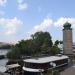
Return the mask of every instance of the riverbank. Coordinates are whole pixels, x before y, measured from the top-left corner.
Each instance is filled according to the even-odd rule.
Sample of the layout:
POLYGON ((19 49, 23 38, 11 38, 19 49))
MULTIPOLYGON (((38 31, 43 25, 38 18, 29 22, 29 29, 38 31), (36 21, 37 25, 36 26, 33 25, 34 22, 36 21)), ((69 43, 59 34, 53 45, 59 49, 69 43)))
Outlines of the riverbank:
POLYGON ((6 70, 6 66, 5 68, 7 61, 8 63, 8 59, 6 58, 5 57, 7 53, 10 49, 0 49, 0 57, 1 55, 0 64, 0 72, 5 72, 6 70))
POLYGON ((7 61, 8 63, 8 59, 1 59, 0 62, 0 72, 5 72, 6 70, 6 66, 5 68, 7 61))

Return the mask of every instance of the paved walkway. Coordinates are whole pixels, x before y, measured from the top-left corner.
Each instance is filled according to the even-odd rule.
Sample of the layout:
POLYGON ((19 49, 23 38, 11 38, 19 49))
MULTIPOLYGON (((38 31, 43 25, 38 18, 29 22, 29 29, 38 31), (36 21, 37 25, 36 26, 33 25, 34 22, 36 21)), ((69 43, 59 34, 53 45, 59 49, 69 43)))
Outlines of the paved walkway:
POLYGON ((62 74, 59 75, 75 75, 75 66, 71 66, 73 67, 70 67, 64 71, 60 73, 62 74))
POLYGON ((0 75, 11 75, 9 74, 0 72, 0 75))

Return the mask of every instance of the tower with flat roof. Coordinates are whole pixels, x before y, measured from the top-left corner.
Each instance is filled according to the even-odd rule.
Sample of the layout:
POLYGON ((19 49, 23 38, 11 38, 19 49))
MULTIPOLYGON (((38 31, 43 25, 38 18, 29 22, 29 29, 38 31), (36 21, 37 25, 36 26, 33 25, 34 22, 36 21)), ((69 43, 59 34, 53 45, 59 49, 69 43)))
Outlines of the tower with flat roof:
POLYGON ((64 54, 71 55, 73 55, 73 50, 72 45, 73 43, 72 40, 73 42, 72 37, 72 31, 71 24, 67 22, 66 22, 63 27, 64 27, 63 32, 63 46, 64 54))

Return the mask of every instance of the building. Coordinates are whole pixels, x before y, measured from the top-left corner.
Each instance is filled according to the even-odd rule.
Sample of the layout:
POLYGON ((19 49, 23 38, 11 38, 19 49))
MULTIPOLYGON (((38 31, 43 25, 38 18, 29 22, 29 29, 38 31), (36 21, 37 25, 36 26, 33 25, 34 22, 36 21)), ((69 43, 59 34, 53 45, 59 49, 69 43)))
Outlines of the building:
POLYGON ((46 57, 36 58, 28 59, 24 60, 24 64, 23 69, 24 74, 22 75, 40 75, 41 73, 44 74, 42 73, 47 73, 47 71, 54 69, 52 68, 57 68, 66 67, 68 64, 68 56, 62 55, 60 56, 50 56, 46 57))
POLYGON ((71 55, 73 55, 73 49, 72 45, 73 45, 72 32, 71 24, 67 22, 66 22, 63 27, 64 27, 63 32, 63 50, 64 54, 71 55))

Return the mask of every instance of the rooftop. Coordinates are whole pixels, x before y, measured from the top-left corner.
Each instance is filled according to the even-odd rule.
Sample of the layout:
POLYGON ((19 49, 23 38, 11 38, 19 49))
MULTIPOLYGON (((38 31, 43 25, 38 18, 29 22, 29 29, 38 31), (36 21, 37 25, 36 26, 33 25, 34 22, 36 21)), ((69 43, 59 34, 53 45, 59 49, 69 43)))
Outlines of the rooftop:
POLYGON ((69 57, 67 56, 64 55, 60 56, 51 56, 39 58, 28 59, 24 60, 24 62, 28 62, 35 63, 45 63, 54 61, 63 59, 67 59, 69 57))
POLYGON ((67 22, 66 22, 63 27, 65 28, 63 29, 71 29, 71 24, 67 22))

